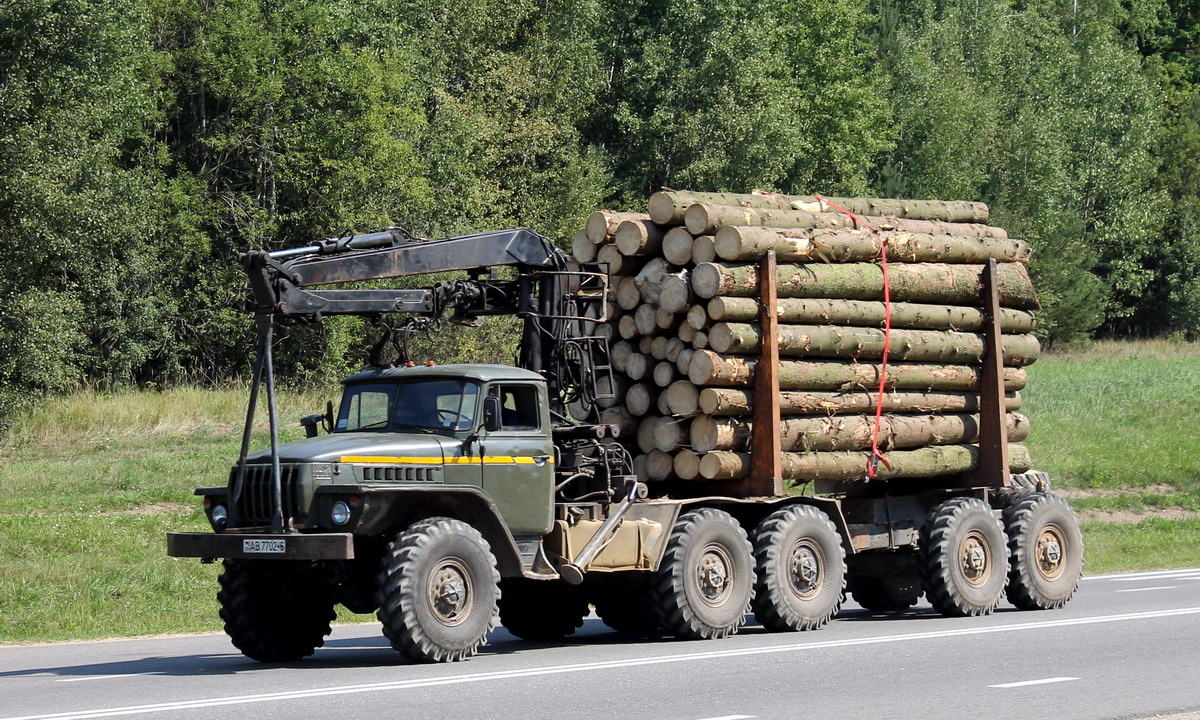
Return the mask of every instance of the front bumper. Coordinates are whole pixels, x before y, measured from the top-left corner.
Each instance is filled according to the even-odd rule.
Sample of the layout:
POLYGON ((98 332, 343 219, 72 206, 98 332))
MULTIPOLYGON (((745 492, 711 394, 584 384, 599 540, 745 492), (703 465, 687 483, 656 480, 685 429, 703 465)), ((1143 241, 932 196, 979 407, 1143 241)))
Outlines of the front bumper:
POLYGON ((348 560, 354 558, 353 536, 349 533, 314 533, 308 534, 238 533, 168 532, 167 553, 173 557, 226 558, 273 560, 348 560))

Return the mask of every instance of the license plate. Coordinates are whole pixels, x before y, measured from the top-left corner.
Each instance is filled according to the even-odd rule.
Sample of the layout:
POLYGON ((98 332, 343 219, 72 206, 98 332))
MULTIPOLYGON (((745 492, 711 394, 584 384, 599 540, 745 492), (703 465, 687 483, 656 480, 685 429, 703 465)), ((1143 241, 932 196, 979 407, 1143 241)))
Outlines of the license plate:
POLYGON ((286 550, 286 540, 282 539, 243 539, 243 552, 247 553, 262 554, 283 554, 286 550))

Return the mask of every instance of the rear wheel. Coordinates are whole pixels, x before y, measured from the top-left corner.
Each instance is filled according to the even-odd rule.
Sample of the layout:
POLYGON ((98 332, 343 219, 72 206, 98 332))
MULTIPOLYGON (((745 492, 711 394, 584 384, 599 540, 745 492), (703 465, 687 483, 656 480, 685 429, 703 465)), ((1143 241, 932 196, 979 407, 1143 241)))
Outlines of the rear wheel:
POLYGON ((1007 592, 1009 602, 1021 609, 1052 609, 1062 607, 1073 595, 1078 585, 1083 565, 1083 539, 1074 513, 1063 498, 1049 493, 1034 493, 1024 497, 1004 511, 1010 558, 1007 592))
POLYGON ((299 660, 312 654, 330 632, 330 622, 335 618, 336 586, 332 574, 325 568, 308 561, 274 561, 235 559, 224 560, 224 569, 219 578, 220 616, 234 646, 249 658, 263 662, 282 662, 299 660))
POLYGON ((653 591, 660 624, 669 632, 683 639, 711 639, 733 635, 744 623, 754 589, 754 565, 751 546, 744 530, 729 513, 712 508, 700 508, 681 515, 673 530, 654 582, 653 591))
POLYGON ((811 506, 796 505, 774 512, 760 523, 752 536, 757 570, 753 607, 755 617, 767 630, 778 631, 816 629, 826 624, 840 608, 845 588, 845 552, 835 527, 826 514, 811 506))
POLYGON ((384 556, 378 581, 379 603, 378 617, 393 647, 408 658, 422 662, 441 662, 458 661, 475 654, 496 624, 499 582, 495 559, 487 543, 476 529, 461 521, 442 516, 416 522, 390 543, 384 556))
POLYGON ((989 506, 978 498, 958 497, 942 503, 931 513, 921 534, 921 553, 924 588, 927 598, 936 610, 947 616, 972 616, 990 614, 998 605, 1006 584, 1008 561, 1003 525, 989 506))
POLYGON ((561 580, 536 580, 524 578, 510 578, 501 581, 501 594, 498 606, 500 622, 512 634, 522 639, 534 641, 550 641, 559 640, 574 633, 582 624, 589 611, 588 600, 581 587, 570 585, 561 580))

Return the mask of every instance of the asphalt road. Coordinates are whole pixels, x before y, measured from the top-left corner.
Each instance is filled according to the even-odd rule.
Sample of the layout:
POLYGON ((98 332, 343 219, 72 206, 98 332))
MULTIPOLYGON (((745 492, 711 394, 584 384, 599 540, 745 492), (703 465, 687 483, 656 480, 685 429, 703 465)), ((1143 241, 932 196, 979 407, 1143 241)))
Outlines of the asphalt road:
POLYGON ((391 650, 374 623, 337 627, 324 648, 304 663, 262 666, 239 655, 220 634, 0 648, 0 720, 125 717, 168 718, 537 718, 653 718, 667 720, 793 718, 1052 718, 1056 720, 1141 717, 1200 710, 1200 568, 1189 570, 1087 577, 1066 609, 1046 612, 1020 612, 1006 606, 988 618, 943 619, 924 604, 903 615, 871 615, 849 602, 834 622, 819 632, 774 634, 753 625, 727 640, 632 642, 591 618, 570 642, 551 646, 519 641, 499 629, 479 657, 453 665, 410 665, 391 650))

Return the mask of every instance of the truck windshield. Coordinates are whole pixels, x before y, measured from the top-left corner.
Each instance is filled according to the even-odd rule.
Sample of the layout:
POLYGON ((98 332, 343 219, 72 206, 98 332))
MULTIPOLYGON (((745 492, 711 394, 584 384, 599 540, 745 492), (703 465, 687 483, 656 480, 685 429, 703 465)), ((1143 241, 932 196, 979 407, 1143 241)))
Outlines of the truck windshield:
POLYGON ((392 383, 379 383, 347 386, 344 392, 334 432, 421 430, 474 430, 479 383, 458 379, 426 379, 392 383))

